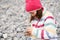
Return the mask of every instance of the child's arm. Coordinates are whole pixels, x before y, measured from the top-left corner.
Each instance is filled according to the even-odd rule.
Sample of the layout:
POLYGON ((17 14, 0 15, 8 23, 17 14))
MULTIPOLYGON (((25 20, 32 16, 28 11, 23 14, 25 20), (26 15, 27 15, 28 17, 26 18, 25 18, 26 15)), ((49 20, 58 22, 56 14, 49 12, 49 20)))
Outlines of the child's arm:
POLYGON ((46 30, 51 33, 55 34, 56 32, 57 26, 55 21, 56 21, 52 13, 48 12, 46 13, 49 13, 45 15, 47 16, 44 23, 45 30, 46 30))

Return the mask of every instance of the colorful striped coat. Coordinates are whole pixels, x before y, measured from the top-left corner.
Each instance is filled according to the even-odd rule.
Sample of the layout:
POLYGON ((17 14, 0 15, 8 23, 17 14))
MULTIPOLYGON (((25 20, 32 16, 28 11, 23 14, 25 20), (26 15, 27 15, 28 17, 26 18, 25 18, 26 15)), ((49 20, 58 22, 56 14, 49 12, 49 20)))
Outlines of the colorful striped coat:
POLYGON ((49 39, 57 37, 56 28, 57 30, 57 23, 53 15, 53 14, 48 11, 44 10, 42 18, 39 20, 35 20, 31 21, 31 25, 32 29, 31 27, 32 31, 32 36, 33 34, 32 38, 38 38, 45 39, 49 39))

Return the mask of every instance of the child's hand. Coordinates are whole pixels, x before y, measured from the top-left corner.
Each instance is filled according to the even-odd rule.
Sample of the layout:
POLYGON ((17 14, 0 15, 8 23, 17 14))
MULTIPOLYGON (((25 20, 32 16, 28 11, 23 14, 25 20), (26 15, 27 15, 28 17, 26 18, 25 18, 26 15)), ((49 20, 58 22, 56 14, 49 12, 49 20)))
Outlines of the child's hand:
POLYGON ((31 27, 30 27, 26 29, 28 30, 25 32, 25 36, 31 36, 32 34, 31 35, 32 31, 31 27))

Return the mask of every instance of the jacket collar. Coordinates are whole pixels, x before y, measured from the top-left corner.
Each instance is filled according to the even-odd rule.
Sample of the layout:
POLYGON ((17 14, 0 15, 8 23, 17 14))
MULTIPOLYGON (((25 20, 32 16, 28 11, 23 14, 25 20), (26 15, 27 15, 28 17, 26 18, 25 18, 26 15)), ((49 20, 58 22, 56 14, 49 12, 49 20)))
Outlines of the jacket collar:
POLYGON ((44 7, 43 15, 47 14, 46 13, 46 8, 44 7))

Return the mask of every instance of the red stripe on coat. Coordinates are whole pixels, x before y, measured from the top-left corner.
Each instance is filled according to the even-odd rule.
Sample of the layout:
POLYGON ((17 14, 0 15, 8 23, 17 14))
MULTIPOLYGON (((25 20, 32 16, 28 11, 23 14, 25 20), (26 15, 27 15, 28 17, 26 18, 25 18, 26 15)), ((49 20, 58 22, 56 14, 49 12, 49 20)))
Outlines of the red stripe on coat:
POLYGON ((40 28, 44 26, 44 24, 38 25, 40 26, 33 24, 31 25, 36 28, 40 28))
POLYGON ((44 30, 42 30, 41 33, 41 39, 44 39, 44 30))
POLYGON ((53 19, 55 19, 51 16, 49 16, 43 21, 45 21, 50 18, 53 19))

